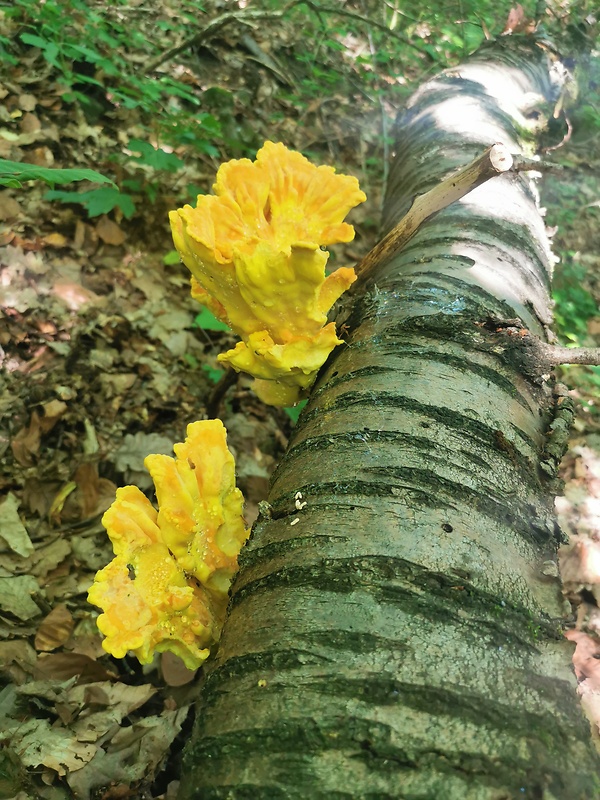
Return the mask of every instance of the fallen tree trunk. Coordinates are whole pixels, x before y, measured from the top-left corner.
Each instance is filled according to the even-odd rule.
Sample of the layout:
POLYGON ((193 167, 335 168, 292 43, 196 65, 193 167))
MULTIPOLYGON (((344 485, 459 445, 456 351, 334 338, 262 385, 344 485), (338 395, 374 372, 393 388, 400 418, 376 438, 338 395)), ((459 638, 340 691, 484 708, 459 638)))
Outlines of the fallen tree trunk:
MULTIPOLYGON (((555 414, 565 411, 551 384, 503 333, 508 323, 546 340, 552 319, 549 290, 553 258, 528 174, 507 173, 493 179, 423 223, 402 251, 373 265, 354 296, 346 346, 335 351, 310 398, 287 453, 274 475, 269 500, 244 551, 219 652, 206 674, 193 739, 186 751, 180 797, 185 800, 223 798, 414 798, 442 800, 530 798, 581 800, 600 796, 596 774, 598 762, 576 699, 570 644, 562 638, 563 604, 555 562, 559 533, 554 520, 552 475, 559 453, 546 436, 555 414)), ((531 155, 561 90, 562 72, 541 47, 511 39, 426 82, 412 97, 400 120, 384 216, 389 230, 406 212, 415 198, 499 141, 513 154, 531 155)))

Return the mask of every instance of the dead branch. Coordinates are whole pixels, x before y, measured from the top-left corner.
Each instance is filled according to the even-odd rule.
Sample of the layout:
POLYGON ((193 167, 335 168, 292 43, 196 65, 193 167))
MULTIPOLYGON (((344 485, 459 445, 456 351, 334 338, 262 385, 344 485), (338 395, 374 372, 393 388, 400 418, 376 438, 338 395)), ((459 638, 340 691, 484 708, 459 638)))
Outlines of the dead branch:
POLYGON ((539 379, 549 374, 554 367, 569 364, 600 366, 600 348, 576 347, 572 348, 545 342, 525 328, 519 319, 490 319, 483 325, 488 329, 505 336, 510 340, 509 347, 519 358, 526 373, 539 379))
POLYGON ((524 339, 538 365, 541 373, 548 373, 552 367, 568 364, 574 364, 594 366, 600 366, 600 348, 576 347, 572 348, 563 346, 546 343, 529 333, 524 339))
POLYGON ((202 29, 186 39, 178 45, 166 51, 156 58, 149 61, 144 70, 145 74, 151 73, 178 54, 211 38, 223 28, 233 22, 239 22, 243 24, 250 24, 255 21, 263 19, 278 19, 285 15, 290 8, 299 3, 295 0, 278 11, 271 11, 260 9, 254 9, 226 12, 214 18, 202 29))
POLYGON ((416 232, 423 222, 439 211, 448 206, 491 178, 510 170, 513 163, 513 159, 507 148, 501 143, 495 143, 480 156, 472 162, 445 179, 431 190, 416 197, 407 213, 400 221, 361 261, 355 269, 360 278, 364 278, 375 265, 389 258, 401 249, 416 232))
POLYGON ((537 160, 520 155, 513 156, 513 164, 512 168, 514 172, 531 171, 550 174, 564 174, 565 170, 565 167, 559 164, 547 161, 537 160))
POLYGON ((157 57, 149 61, 143 73, 148 74, 180 53, 211 38, 223 28, 233 22, 250 25, 254 22, 263 19, 282 19, 294 6, 305 5, 312 9, 317 15, 322 13, 336 15, 357 20, 383 31, 391 37, 416 50, 422 55, 432 60, 434 59, 407 36, 390 29, 385 25, 370 18, 343 8, 324 6, 310 0, 292 0, 277 11, 271 11, 263 9, 245 9, 238 11, 226 12, 213 19, 202 29, 186 39, 178 45, 166 51, 157 57))

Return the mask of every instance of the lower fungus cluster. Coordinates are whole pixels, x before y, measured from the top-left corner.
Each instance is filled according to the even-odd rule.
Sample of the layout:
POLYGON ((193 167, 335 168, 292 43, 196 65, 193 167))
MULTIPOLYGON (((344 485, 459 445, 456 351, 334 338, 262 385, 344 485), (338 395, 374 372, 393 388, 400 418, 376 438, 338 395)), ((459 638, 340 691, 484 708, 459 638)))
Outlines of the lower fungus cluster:
POLYGON ((158 511, 136 486, 127 486, 117 490, 116 500, 105 514, 102 521, 112 542, 115 557, 106 567, 98 572, 88 595, 89 602, 103 609, 97 623, 104 637, 103 648, 118 659, 131 650, 142 663, 149 663, 157 652, 171 651, 178 655, 189 669, 196 669, 208 656, 212 645, 218 641, 225 614, 231 580, 237 568, 237 556, 248 535, 243 518, 243 495, 236 487, 234 459, 227 447, 225 427, 218 419, 189 424, 185 442, 174 446, 175 458, 162 455, 149 455, 144 462, 155 483, 158 511))

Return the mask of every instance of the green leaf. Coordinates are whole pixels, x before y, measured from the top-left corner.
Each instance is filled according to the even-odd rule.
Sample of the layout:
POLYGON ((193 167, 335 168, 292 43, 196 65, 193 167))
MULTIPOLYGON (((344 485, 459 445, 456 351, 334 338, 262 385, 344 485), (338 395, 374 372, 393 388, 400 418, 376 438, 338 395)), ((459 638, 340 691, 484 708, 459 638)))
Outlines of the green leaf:
POLYGON ((203 153, 211 157, 216 158, 220 157, 220 152, 218 148, 209 142, 201 140, 196 140, 194 143, 198 152, 203 153))
POLYGON ((147 165, 156 170, 162 170, 174 173, 184 165, 184 162, 173 153, 168 153, 161 148, 155 148, 149 143, 142 140, 132 139, 128 144, 129 149, 140 154, 131 158, 132 161, 136 161, 147 165))
POLYGON ((163 258, 163 263, 168 266, 172 265, 179 264, 181 260, 179 253, 175 250, 170 250, 163 258))
POLYGON ((90 63, 96 63, 102 58, 101 54, 89 48, 79 44, 70 43, 64 50, 65 54, 75 59, 84 60, 90 63))
POLYGON ((84 75, 78 72, 76 75, 78 83, 87 84, 104 88, 103 83, 92 77, 84 75))
POLYGON ((302 400, 292 407, 285 407, 284 410, 290 418, 294 424, 296 424, 301 413, 307 402, 307 400, 302 400))
POLYGON ((97 29, 94 33, 97 39, 107 44, 115 50, 121 46, 120 40, 111 35, 107 30, 97 29))
POLYGON ((166 78, 161 80, 161 85, 169 96, 177 96, 187 100, 191 105, 200 106, 200 101, 196 95, 179 82, 166 78))
POLYGON ((221 331, 225 331, 229 330, 229 326, 215 317, 207 308, 203 308, 201 312, 194 319, 194 325, 205 330, 221 331))
POLYGON ((198 196, 205 195, 206 193, 205 187, 199 186, 195 184, 191 183, 186 185, 185 197, 194 198, 189 200, 189 204, 194 208, 195 208, 197 204, 197 200, 198 196))
POLYGON ((19 36, 22 42, 41 49, 45 59, 54 67, 58 67, 57 57, 59 53, 59 47, 53 42, 48 41, 36 35, 27 33, 24 33, 19 36))
POLYGON ((122 182, 122 186, 123 188, 133 192, 141 192, 143 189, 143 184, 141 180, 137 179, 124 179, 122 182))
POLYGON ((61 202, 82 204, 87 210, 89 217, 93 217, 108 213, 115 208, 120 208, 124 216, 129 220, 135 212, 135 204, 130 195, 120 193, 117 188, 104 188, 81 193, 53 190, 47 192, 43 197, 48 200, 57 200, 61 202))
POLYGON ((19 37, 23 43, 28 44, 32 46, 37 47, 44 49, 49 45, 48 41, 36 35, 27 33, 23 33, 19 37))
POLYGON ((113 90, 112 95, 115 101, 117 101, 127 109, 134 109, 140 107, 141 103, 139 98, 133 98, 124 93, 117 90, 113 90))
POLYGON ((225 373, 224 369, 215 368, 208 364, 204 364, 202 367, 202 371, 204 371, 211 382, 215 384, 220 380, 225 373))
MULTIPOLYGON (((121 74, 121 70, 116 65, 114 62, 106 58, 101 58, 96 62, 96 66, 103 71, 106 75, 111 76, 116 76, 121 74)), ((124 63, 122 59, 118 60, 124 63)))
POLYGON ((58 184, 64 184, 76 181, 86 180, 98 183, 108 183, 115 186, 112 180, 93 170, 76 168, 70 169, 53 169, 40 167, 33 165, 0 159, 0 185, 9 186, 15 186, 14 182, 9 184, 5 181, 17 181, 17 187, 21 181, 41 180, 51 186, 58 184))
POLYGON ((18 59, 11 55, 5 48, 2 43, 0 46, 0 63, 7 64, 11 64, 13 67, 20 63, 18 59))

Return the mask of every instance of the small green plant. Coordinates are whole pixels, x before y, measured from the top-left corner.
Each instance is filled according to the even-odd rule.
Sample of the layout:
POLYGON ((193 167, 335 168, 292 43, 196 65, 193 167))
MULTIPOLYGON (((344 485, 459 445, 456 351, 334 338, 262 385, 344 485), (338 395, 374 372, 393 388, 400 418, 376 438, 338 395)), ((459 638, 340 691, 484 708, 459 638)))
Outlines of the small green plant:
POLYGON ((128 144, 128 148, 133 154, 129 159, 130 163, 135 163, 149 167, 157 171, 162 170, 173 173, 178 171, 185 163, 173 153, 169 153, 159 147, 155 148, 148 142, 138 139, 131 139, 128 144))
POLYGON ((0 159, 0 185, 12 188, 21 188, 24 182, 36 180, 40 180, 51 186, 66 184, 73 182, 85 180, 102 184, 107 183, 112 185, 113 189, 103 191, 113 191, 118 192, 114 183, 111 179, 91 169, 59 169, 45 168, 29 164, 0 159))
POLYGON ((225 370, 217 367, 214 367, 210 364, 204 363, 201 368, 202 370, 206 374, 211 383, 215 384, 219 382, 225 373, 225 370))
POLYGON ((201 312, 197 314, 194 320, 194 326, 201 328, 204 330, 221 331, 229 331, 230 329, 228 325, 215 317, 207 308, 202 308, 201 312))
POLYGON ((557 329, 560 337, 568 343, 581 346, 587 335, 587 321, 598 314, 597 304, 591 294, 585 287, 585 282, 587 271, 585 266, 576 262, 571 253, 556 275, 553 296, 556 303, 555 314, 557 329))
POLYGON ((163 258, 163 263, 167 266, 171 266, 180 263, 181 259, 178 252, 175 250, 170 250, 163 258))
MULTIPOLYGON (((160 141, 173 146, 184 146, 210 156, 220 155, 213 141, 222 134, 219 118, 213 114, 201 112, 201 91, 164 73, 147 72, 144 67, 163 51, 168 38, 180 38, 190 23, 197 25, 204 8, 195 0, 178 0, 178 12, 169 19, 158 19, 149 32, 141 30, 135 8, 121 0, 95 6, 86 0, 14 0, 3 16, 17 33, 12 42, 9 36, 0 38, 0 52, 5 62, 17 65, 24 50, 31 51, 52 68, 58 81, 67 88, 61 97, 65 102, 79 104, 90 122, 95 122, 108 110, 122 108, 138 112, 140 129, 150 131, 160 141)), ((175 157, 164 159, 168 154, 150 153, 148 142, 137 140, 140 161, 159 170, 171 170, 175 157)))
POLYGON ((307 402, 307 400, 302 400, 294 406, 284 408, 285 412, 292 421, 294 425, 297 423, 299 417, 307 402))
POLYGON ((164 183, 160 178, 160 172, 176 173, 185 163, 176 155, 141 139, 131 139, 127 147, 128 153, 124 156, 120 154, 112 159, 122 162, 122 167, 131 177, 124 178, 121 182, 121 186, 124 191, 119 191, 116 187, 96 189, 84 192, 52 190, 46 193, 45 199, 67 203, 82 204, 90 218, 109 213, 115 209, 119 209, 125 218, 130 219, 136 211, 135 196, 141 196, 154 203, 161 187, 164 183))
POLYGON ((51 201, 79 204, 85 208, 90 218, 106 214, 118 207, 125 218, 130 219, 135 212, 136 206, 131 196, 120 192, 117 188, 103 188, 82 192, 55 190, 51 190, 45 193, 44 198, 51 201))
POLYGON ((161 173, 176 173, 184 166, 184 162, 175 154, 160 147, 155 147, 148 142, 140 139, 131 139, 126 147, 129 152, 125 157, 119 156, 114 160, 123 161, 124 170, 132 176, 122 180, 122 187, 135 195, 143 195, 152 203, 154 203, 165 181, 161 179, 161 173))

